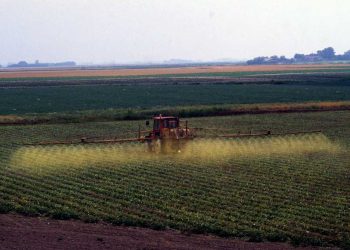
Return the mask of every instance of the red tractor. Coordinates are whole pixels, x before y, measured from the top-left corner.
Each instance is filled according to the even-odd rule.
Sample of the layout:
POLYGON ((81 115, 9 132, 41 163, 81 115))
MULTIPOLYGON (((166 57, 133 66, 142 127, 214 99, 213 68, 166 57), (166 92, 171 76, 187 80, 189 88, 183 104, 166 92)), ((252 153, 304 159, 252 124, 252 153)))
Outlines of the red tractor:
MULTIPOLYGON (((183 127, 178 117, 168 116, 164 116, 160 115, 153 117, 153 129, 144 137, 141 136, 141 130, 139 134, 139 139, 143 140, 144 139, 147 143, 150 151, 158 153, 159 151, 164 153, 169 152, 179 152, 183 146, 186 141, 193 139, 195 136, 194 131, 188 128, 188 124, 186 120, 183 127)), ((148 127, 149 123, 147 120, 146 124, 148 127)))

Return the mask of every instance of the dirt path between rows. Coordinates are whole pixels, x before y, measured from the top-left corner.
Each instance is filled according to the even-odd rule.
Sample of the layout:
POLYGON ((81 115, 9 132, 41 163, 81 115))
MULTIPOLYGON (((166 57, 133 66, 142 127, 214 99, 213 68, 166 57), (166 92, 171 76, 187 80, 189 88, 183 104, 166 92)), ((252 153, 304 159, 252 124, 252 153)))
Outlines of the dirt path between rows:
POLYGON ((226 239, 208 235, 186 235, 174 230, 159 231, 143 228, 116 226, 104 223, 96 223, 92 224, 79 221, 63 221, 40 217, 28 217, 12 214, 0 214, 0 249, 269 249, 273 250, 288 249, 318 249, 313 247, 301 248, 295 248, 285 243, 255 243, 234 239, 226 239))

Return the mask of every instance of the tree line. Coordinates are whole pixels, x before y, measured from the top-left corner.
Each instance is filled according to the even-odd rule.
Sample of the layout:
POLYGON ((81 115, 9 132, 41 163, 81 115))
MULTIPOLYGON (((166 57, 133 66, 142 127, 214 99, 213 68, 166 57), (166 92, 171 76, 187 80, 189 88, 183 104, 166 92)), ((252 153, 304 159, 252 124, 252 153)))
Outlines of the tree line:
POLYGON ((25 61, 21 61, 15 64, 11 64, 6 67, 11 68, 16 68, 21 67, 19 68, 30 67, 71 67, 76 66, 76 63, 74 61, 70 61, 53 63, 42 63, 37 60, 36 59, 35 63, 28 63, 25 61))
POLYGON ((350 61, 350 50, 349 50, 343 54, 336 55, 335 51, 332 47, 328 47, 321 50, 319 50, 315 53, 307 54, 298 54, 300 53, 295 54, 293 58, 287 58, 284 56, 276 56, 276 55, 269 57, 261 56, 263 57, 257 57, 253 59, 247 61, 248 66, 249 65, 272 64, 282 64, 305 63, 311 63, 327 61, 350 61))

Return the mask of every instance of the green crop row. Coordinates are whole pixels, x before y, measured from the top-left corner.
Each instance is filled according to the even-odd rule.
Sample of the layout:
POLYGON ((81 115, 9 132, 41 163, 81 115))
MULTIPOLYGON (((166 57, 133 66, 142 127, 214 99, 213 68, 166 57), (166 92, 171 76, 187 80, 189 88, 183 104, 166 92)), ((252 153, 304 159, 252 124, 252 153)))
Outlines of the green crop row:
MULTIPOLYGON (((239 157, 227 155, 223 158, 205 158, 194 151, 192 157, 177 155, 154 155, 148 156, 141 152, 133 153, 133 149, 139 150, 140 145, 120 146, 40 147, 23 147, 20 143, 50 140, 62 140, 87 135, 91 135, 103 138, 112 136, 121 137, 127 132, 137 129, 138 121, 100 122, 92 123, 21 126, 0 126, 0 212, 15 212, 30 215, 48 216, 59 219, 79 219, 89 222, 103 221, 118 225, 127 225, 147 227, 158 229, 171 228, 194 233, 210 233, 227 237, 241 237, 256 241, 288 241, 294 244, 329 246, 335 245, 345 247, 349 246, 350 226, 350 190, 349 181, 350 111, 339 111, 337 112, 251 115, 231 117, 189 118, 189 127, 200 127, 225 129, 227 133, 242 131, 269 129, 276 133, 293 131, 321 129, 332 144, 340 146, 340 150, 283 154, 244 155, 239 157), (120 154, 109 163, 106 159, 98 163, 84 162, 85 152, 95 152, 97 156, 106 156, 104 152, 114 152, 120 154), (79 164, 57 164, 67 159, 75 149, 79 164), (47 156, 43 157, 43 153, 47 152, 47 156)), ((271 145, 261 140, 249 140, 242 146, 271 145)), ((305 137, 306 142, 314 137, 305 137)))
MULTIPOLYGON (((321 84, 308 85, 308 83, 302 84, 246 84, 212 84, 190 85, 130 85, 125 86, 113 85, 96 85, 86 86, 82 85, 74 86, 44 87, 12 88, 0 88, 0 114, 4 115, 8 114, 17 115, 21 115, 29 113, 66 113, 70 114, 74 117, 75 112, 80 111, 86 111, 84 115, 88 117, 100 112, 108 114, 108 110, 113 109, 118 110, 121 112, 115 114, 117 119, 120 116, 133 118, 136 114, 132 111, 147 109, 161 110, 166 107, 169 109, 179 106, 238 104, 281 103, 319 102, 322 101, 346 101, 350 100, 350 89, 349 80, 337 83, 325 85, 321 84), (91 113, 89 110, 98 110, 91 113), (124 113, 120 110, 124 108, 124 113)), ((192 115, 199 111, 193 110, 192 115)))

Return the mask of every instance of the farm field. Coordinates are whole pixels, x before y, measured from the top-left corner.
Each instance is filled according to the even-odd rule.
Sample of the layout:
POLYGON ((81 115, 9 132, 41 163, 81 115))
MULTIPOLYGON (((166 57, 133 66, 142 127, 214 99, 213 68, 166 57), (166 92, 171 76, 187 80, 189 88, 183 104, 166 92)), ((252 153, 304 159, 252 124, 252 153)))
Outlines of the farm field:
MULTIPOLYGON (((5 73, 41 73, 41 71, 33 70, 0 71, 0 115, 18 115, 31 114, 35 115, 56 114, 63 117, 66 113, 87 112, 91 116, 112 110, 126 110, 131 112, 149 109, 159 112, 164 108, 168 110, 177 107, 211 106, 252 104, 322 102, 343 101, 350 101, 350 66, 346 64, 325 64, 323 65, 287 65, 253 66, 227 66, 185 67, 176 69, 190 70, 197 71, 186 75, 170 74, 173 68, 119 69, 95 69, 90 71, 100 74, 87 77, 71 76, 63 77, 70 70, 52 70, 60 76, 51 78, 47 76, 33 77, 1 78, 5 73), (151 77, 134 77, 129 71, 140 71, 144 70, 156 73, 151 77), (124 70, 132 75, 124 76, 108 76, 107 71, 118 72, 124 70), (158 70, 167 70, 169 74, 159 74, 158 70), (103 71, 107 75, 102 75, 103 71)), ((89 70, 76 69, 72 72, 84 72, 89 70)), ((50 70, 42 72, 50 73, 50 70)))
POLYGON ((348 80, 326 85, 322 83, 308 84, 310 83, 260 84, 253 83, 245 84, 211 84, 157 85, 150 84, 144 85, 128 85, 124 86, 116 85, 81 85, 71 86, 11 88, 0 88, 0 114, 4 115, 9 114, 41 113, 64 112, 69 112, 89 110, 124 109, 143 108, 143 109, 181 106, 204 105, 239 104, 276 103, 295 102, 293 103, 317 101, 345 101, 350 100, 350 81, 348 80))
POLYGON ((244 65, 210 66, 212 65, 204 66, 160 67, 138 68, 117 68, 113 69, 105 68, 100 69, 96 68, 90 69, 83 69, 79 68, 73 69, 22 69, 4 70, 0 71, 0 79, 23 78, 44 78, 77 77, 107 77, 130 76, 147 76, 170 75, 204 74, 217 73, 253 72, 269 72, 269 73, 286 71, 287 72, 311 72, 344 70, 349 71, 350 69, 350 64, 307 64, 305 65, 262 65, 248 66, 244 65))
POLYGON ((204 154, 196 148, 178 155, 150 155, 144 153, 141 145, 119 146, 103 146, 23 147, 22 144, 51 140, 63 140, 87 135, 102 138, 114 136, 119 137, 129 137, 129 132, 137 130, 139 121, 100 122, 73 124, 49 124, 29 126, 0 126, 0 211, 5 212, 15 212, 27 215, 39 215, 62 219, 74 218, 90 222, 103 221, 118 225, 129 225, 160 229, 170 228, 195 233, 208 233, 228 237, 239 237, 256 241, 286 241, 295 244, 348 247, 350 238, 350 177, 349 173, 350 111, 335 111, 333 112, 277 114, 193 118, 189 119, 189 126, 227 129, 226 132, 271 130, 275 133, 308 130, 323 130, 322 135, 251 140, 238 142, 226 141, 222 144, 208 139, 203 146, 209 150, 204 154), (235 145, 240 142, 243 150, 219 152, 227 146, 235 145))

